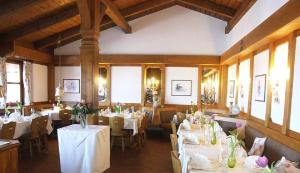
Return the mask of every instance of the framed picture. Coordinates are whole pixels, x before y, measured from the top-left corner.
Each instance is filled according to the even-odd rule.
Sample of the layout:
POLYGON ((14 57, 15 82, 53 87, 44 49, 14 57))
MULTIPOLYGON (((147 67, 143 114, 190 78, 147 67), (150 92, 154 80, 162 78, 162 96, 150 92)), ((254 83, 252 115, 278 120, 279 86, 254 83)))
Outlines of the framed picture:
POLYGON ((192 94, 192 80, 171 80, 171 96, 191 96, 192 94))
POLYGON ((266 85, 266 74, 261 74, 263 75, 259 75, 255 76, 254 87, 254 95, 255 101, 265 102, 266 85))
POLYGON ((229 96, 230 98, 234 98, 235 88, 235 80, 230 80, 229 83, 229 96))
POLYGON ((80 79, 63 79, 64 92, 67 93, 80 93, 80 79))

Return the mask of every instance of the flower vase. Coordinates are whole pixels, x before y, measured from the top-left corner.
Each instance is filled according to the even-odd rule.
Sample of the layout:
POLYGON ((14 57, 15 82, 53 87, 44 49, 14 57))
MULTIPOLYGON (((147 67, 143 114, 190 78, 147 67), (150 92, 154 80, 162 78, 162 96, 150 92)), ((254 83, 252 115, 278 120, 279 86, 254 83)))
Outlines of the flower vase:
POLYGON ((80 120, 80 124, 82 128, 87 128, 87 116, 84 114, 80 114, 79 116, 80 120))
POLYGON ((214 145, 217 143, 216 133, 217 132, 213 131, 211 140, 211 144, 214 145))
POLYGON ((236 162, 235 149, 230 149, 232 150, 228 158, 227 163, 228 167, 230 168, 234 168, 236 164, 236 162))

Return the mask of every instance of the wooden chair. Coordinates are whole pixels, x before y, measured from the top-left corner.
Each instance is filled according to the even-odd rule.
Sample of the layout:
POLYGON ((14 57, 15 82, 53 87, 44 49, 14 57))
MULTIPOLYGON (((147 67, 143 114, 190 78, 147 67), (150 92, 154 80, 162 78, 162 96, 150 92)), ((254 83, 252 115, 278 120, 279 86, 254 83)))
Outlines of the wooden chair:
POLYGON ((87 115, 87 124, 90 125, 99 125, 99 116, 97 115, 87 115))
POLYGON ((16 126, 16 122, 8 122, 10 123, 3 124, 0 132, 0 139, 8 139, 12 140, 14 136, 16 126))
POLYGON ((143 116, 142 120, 141 121, 141 125, 139 129, 138 130, 138 139, 139 141, 138 142, 140 147, 146 140, 146 134, 147 120, 147 116, 143 116))
POLYGON ((44 144, 45 149, 48 150, 48 141, 47 137, 48 135, 47 126, 49 118, 48 116, 40 116, 42 117, 38 117, 39 121, 40 121, 39 125, 40 125, 39 129, 39 133, 40 137, 42 140, 44 144))
POLYGON ((99 124, 102 125, 109 125, 109 117, 103 116, 99 116, 99 124))
POLYGON ((184 119, 186 119, 186 114, 185 114, 181 112, 177 112, 177 116, 178 122, 179 124, 183 122, 184 119))
POLYGON ((64 109, 62 110, 60 110, 59 113, 59 117, 61 120, 60 124, 62 127, 65 126, 72 124, 71 118, 71 114, 70 110, 64 109))
POLYGON ((178 157, 178 155, 177 151, 171 151, 171 156, 173 168, 173 172, 176 173, 181 173, 182 171, 181 163, 178 157))
POLYGON ((31 133, 29 135, 29 146, 30 154, 31 158, 33 156, 32 151, 32 145, 35 144, 36 144, 39 152, 41 151, 40 144, 40 134, 41 120, 39 116, 38 118, 32 119, 31 126, 30 125, 31 133))
POLYGON ((125 146, 125 142, 124 138, 128 138, 129 137, 128 133, 127 133, 123 130, 124 126, 124 119, 123 117, 113 116, 115 117, 110 117, 109 122, 111 130, 111 149, 113 146, 115 137, 117 137, 121 138, 122 146, 122 150, 124 153, 125 146))
POLYGON ((177 133, 176 125, 175 122, 171 121, 172 134, 176 135, 177 133))
POLYGON ((170 134, 170 137, 172 146, 172 150, 174 151, 178 151, 178 147, 176 146, 178 146, 178 142, 177 135, 173 134, 170 134))

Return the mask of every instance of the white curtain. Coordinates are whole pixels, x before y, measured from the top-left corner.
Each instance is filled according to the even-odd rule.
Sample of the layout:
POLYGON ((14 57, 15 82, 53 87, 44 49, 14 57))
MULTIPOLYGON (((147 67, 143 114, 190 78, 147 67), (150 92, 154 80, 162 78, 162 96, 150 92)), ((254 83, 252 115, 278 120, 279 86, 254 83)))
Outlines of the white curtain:
POLYGON ((6 65, 6 58, 0 57, 0 78, 1 82, 0 80, 0 85, 3 86, 3 90, 4 98, 6 98, 7 84, 7 80, 6 65))
POLYGON ((33 74, 32 71, 32 63, 30 62, 24 61, 23 66, 23 75, 24 91, 24 104, 26 105, 30 105, 32 102, 32 97, 33 99, 32 92, 32 77, 33 79, 32 74, 33 74))

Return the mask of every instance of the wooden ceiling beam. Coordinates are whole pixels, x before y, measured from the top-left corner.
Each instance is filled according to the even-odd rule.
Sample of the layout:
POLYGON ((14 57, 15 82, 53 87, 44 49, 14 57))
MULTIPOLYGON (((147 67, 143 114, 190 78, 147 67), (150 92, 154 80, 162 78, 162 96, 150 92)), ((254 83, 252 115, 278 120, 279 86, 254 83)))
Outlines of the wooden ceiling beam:
POLYGON ((75 17, 79 15, 78 10, 78 9, 75 3, 59 10, 52 14, 45 17, 39 19, 31 23, 21 26, 14 30, 7 33, 4 33, 2 38, 9 41, 12 40, 18 39, 31 34, 47 28, 58 23, 64 22, 64 21, 69 19, 70 18, 75 17))
POLYGON ((111 18, 114 23, 118 26, 126 33, 131 33, 132 31, 131 27, 125 19, 119 10, 114 3, 110 0, 102 0, 100 1, 106 5, 106 14, 111 18))
POLYGON ((16 12, 19 10, 23 10, 24 8, 29 7, 34 5, 39 4, 44 2, 44 0, 13 0, 9 0, 5 3, 2 3, 0 7, 0 17, 6 16, 16 12))
POLYGON ((225 29, 225 33, 228 34, 233 28, 240 20, 246 13, 255 3, 258 0, 244 0, 240 7, 238 9, 236 13, 232 19, 228 21, 228 23, 225 29))
MULTIPOLYGON (((176 5, 175 1, 173 0, 150 0, 152 1, 147 1, 125 9, 120 10, 121 13, 127 21, 133 20, 140 17, 156 12, 169 7, 176 5)), ((41 49, 49 47, 54 48, 56 48, 57 44, 57 42, 60 38, 61 42, 61 46, 77 40, 81 38, 80 33, 80 26, 77 26, 72 28, 45 38, 41 40, 36 41, 34 44, 37 49, 41 49)), ((116 25, 115 24, 115 23, 106 16, 104 16, 100 27, 100 31, 108 29, 116 25)))
POLYGON ((220 16, 227 21, 228 21, 233 18, 236 12, 236 10, 232 8, 227 7, 222 5, 217 4, 208 0, 200 0, 202 1, 196 0, 177 0, 178 5, 194 10, 201 11, 207 11, 220 16))

